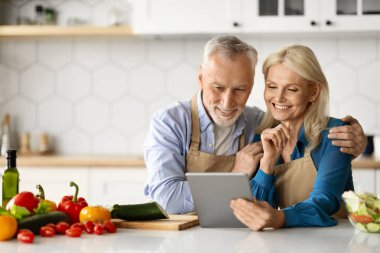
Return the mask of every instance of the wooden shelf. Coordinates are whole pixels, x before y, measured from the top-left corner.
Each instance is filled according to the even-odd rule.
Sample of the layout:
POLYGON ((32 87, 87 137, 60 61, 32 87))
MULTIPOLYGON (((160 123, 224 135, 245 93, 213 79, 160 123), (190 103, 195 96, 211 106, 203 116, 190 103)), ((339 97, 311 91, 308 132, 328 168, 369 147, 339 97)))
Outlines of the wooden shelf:
POLYGON ((130 36, 134 34, 131 27, 124 26, 108 27, 79 26, 0 26, 0 38, 4 38, 8 37, 12 38, 17 37, 21 38, 24 37, 51 37, 90 36, 130 36))
MULTIPOLYGON (((101 155, 76 156, 54 155, 34 155, 32 156, 21 156, 17 157, 17 164, 20 169, 25 166, 40 167, 99 167, 106 168, 104 167, 121 168, 131 168, 139 167, 144 168, 145 166, 144 160, 142 156, 133 156, 129 155, 123 156, 101 155)), ((0 163, 3 168, 6 164, 6 159, 1 159, 0 163)))
POLYGON ((372 156, 360 156, 352 161, 352 167, 355 168, 359 169, 362 168, 373 168, 380 169, 380 157, 372 156))

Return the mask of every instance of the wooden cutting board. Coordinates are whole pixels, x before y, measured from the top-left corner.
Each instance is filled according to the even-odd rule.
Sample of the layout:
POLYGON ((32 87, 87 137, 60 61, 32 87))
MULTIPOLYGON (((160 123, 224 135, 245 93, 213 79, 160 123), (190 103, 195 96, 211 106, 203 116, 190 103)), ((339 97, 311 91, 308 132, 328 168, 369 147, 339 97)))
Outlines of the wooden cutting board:
POLYGON ((198 216, 194 215, 169 215, 169 219, 164 219, 148 221, 128 221, 117 219, 113 219, 112 222, 119 228, 139 229, 150 230, 183 230, 195 226, 199 225, 198 216))

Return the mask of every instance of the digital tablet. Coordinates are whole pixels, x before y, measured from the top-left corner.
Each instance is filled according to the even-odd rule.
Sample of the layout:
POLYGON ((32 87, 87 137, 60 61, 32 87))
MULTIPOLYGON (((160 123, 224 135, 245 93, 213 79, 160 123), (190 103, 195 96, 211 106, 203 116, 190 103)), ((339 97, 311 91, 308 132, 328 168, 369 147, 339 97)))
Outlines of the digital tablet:
POLYGON ((232 210, 229 205, 232 199, 241 198, 252 200, 252 196, 248 176, 244 173, 186 173, 196 210, 201 227, 227 228, 228 227, 232 228, 245 227, 234 215, 232 210))

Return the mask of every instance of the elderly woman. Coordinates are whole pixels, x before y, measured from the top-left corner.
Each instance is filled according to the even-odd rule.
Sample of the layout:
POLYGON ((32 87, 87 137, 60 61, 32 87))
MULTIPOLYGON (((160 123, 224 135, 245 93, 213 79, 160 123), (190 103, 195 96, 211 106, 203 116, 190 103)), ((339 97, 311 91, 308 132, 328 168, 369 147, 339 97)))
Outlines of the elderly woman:
POLYGON ((251 181, 252 191, 257 200, 251 201, 240 199, 231 201, 231 207, 239 220, 253 230, 261 230, 269 227, 273 228, 315 226, 331 226, 336 225, 336 221, 331 216, 344 214, 341 203, 341 195, 346 190, 353 190, 353 185, 351 167, 351 156, 340 151, 327 136, 330 128, 345 125, 343 121, 327 116, 329 91, 328 84, 315 55, 308 47, 296 45, 285 48, 270 55, 263 64, 263 71, 265 79, 265 86, 264 97, 267 108, 265 117, 256 133, 255 141, 261 141, 263 146, 264 154, 260 161, 259 169, 251 181))

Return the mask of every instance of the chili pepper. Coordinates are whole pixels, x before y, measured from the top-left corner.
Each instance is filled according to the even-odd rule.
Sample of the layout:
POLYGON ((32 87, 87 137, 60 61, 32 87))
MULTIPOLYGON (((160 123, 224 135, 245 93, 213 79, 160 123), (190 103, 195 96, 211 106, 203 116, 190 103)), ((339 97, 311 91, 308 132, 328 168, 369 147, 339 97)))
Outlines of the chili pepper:
POLYGON ((75 192, 73 196, 64 196, 58 206, 58 210, 66 213, 70 218, 72 223, 76 223, 79 222, 79 216, 81 209, 87 206, 89 206, 88 205, 85 199, 81 197, 78 198, 79 187, 74 182, 70 182, 70 186, 73 187, 74 185, 75 189, 75 192))

